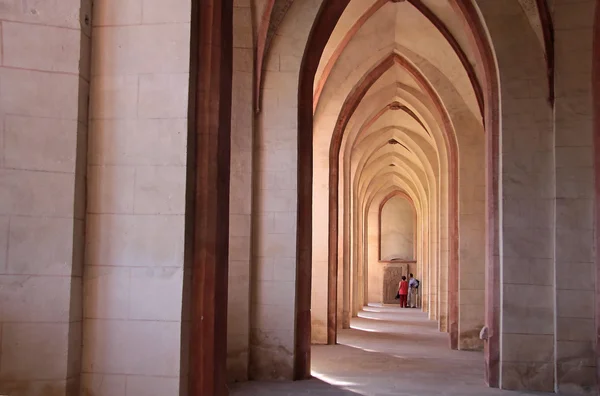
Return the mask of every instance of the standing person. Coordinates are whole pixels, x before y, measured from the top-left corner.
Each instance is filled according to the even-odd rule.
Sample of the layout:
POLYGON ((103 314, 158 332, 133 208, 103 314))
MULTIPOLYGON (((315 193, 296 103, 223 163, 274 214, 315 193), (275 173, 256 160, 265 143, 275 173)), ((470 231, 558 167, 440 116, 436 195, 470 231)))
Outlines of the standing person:
POLYGON ((401 280, 402 279, 399 283, 399 291, 398 291, 400 298, 400 307, 402 308, 406 308, 407 306, 407 301, 409 285, 407 281, 406 280, 406 276, 402 276, 401 280))
POLYGON ((411 308, 417 308, 417 301, 419 282, 413 275, 411 272, 409 275, 409 285, 408 306, 411 308))

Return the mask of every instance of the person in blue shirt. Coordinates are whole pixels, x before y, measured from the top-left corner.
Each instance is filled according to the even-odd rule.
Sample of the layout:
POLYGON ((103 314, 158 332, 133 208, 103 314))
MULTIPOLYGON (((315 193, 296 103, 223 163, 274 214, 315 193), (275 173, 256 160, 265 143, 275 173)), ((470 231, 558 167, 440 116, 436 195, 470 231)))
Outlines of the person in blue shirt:
POLYGON ((412 308, 416 308, 417 306, 417 301, 419 282, 413 275, 411 272, 409 275, 409 286, 408 303, 408 307, 412 308))

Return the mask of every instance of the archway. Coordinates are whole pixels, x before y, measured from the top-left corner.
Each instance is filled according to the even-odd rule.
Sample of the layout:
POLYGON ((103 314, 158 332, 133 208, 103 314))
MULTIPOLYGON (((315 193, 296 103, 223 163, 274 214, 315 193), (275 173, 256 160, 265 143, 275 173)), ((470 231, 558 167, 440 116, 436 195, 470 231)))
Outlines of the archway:
MULTIPOLYGON (((309 38, 301 68, 298 116, 298 172, 299 176, 298 193, 298 250, 297 317, 297 334, 302 336, 296 338, 296 378, 304 378, 308 377, 310 340, 310 320, 306 316, 310 307, 310 301, 306 301, 303 296, 310 296, 310 278, 305 277, 310 273, 310 262, 311 237, 309 213, 312 194, 312 143, 313 105, 312 86, 321 55, 331 33, 349 1, 323 3, 319 12, 309 38)), ((488 139, 488 222, 487 226, 488 252, 488 286, 498 265, 491 260, 497 241, 496 235, 489 230, 495 230, 498 190, 496 180, 497 170, 498 146, 497 142, 498 134, 498 106, 496 75, 491 51, 479 20, 474 18, 477 14, 472 4, 460 4, 458 8, 468 23, 470 33, 477 43, 481 58, 489 60, 484 64, 486 72, 486 128, 488 139)), ((337 256, 337 209, 337 190, 338 175, 336 169, 339 162, 335 154, 339 151, 339 145, 333 144, 331 151, 331 186, 330 190, 329 255, 328 343, 334 343, 337 327, 336 318, 338 261, 337 256)), ((452 269, 449 286, 451 334, 458 335, 456 319, 458 315, 457 295, 458 279, 456 269, 452 269)), ((342 130, 352 112, 352 108, 362 96, 358 90, 353 104, 350 100, 346 110, 342 111, 336 125, 342 130)), ((489 308, 494 305, 490 297, 495 295, 499 288, 499 283, 488 291, 488 326, 493 329, 493 320, 499 313, 489 308)), ((490 372, 495 371, 497 360, 488 351, 490 372)), ((489 385, 497 386, 494 374, 489 374, 489 385)), ((452 253, 450 263, 457 263, 456 253, 452 253)), ((455 336, 452 336, 452 344, 456 345, 455 336)), ((497 338, 492 338, 491 343, 498 342, 497 338)), ((456 232, 458 227, 454 225, 451 229, 456 232)), ((367 80, 360 83, 368 86, 367 80)))

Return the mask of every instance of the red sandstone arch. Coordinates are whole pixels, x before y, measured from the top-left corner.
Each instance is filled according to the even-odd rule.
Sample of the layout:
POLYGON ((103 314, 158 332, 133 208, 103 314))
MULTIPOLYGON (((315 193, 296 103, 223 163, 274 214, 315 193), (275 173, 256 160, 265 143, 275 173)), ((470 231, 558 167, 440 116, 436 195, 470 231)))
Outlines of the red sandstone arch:
MULTIPOLYGON (((298 107, 298 209, 297 242, 296 327, 294 375, 296 379, 308 378, 310 374, 310 323, 312 248, 312 171, 313 87, 315 75, 322 53, 336 24, 350 0, 331 0, 323 3, 318 13, 310 33, 300 69, 298 107)), ((493 51, 487 37, 485 29, 473 4, 455 0, 450 0, 457 11, 465 19, 466 29, 471 36, 484 69, 484 89, 485 127, 487 138, 487 203, 486 208, 487 216, 486 321, 492 337, 486 344, 486 380, 491 387, 498 387, 499 371, 499 340, 498 336, 499 294, 498 187, 499 153, 499 83, 493 51)), ((330 189, 330 199, 337 198, 337 189, 330 189)), ((451 306, 450 313, 457 317, 457 304, 451 306)), ((448 289, 456 291, 458 285, 456 280, 448 289)), ((334 270, 337 275, 337 259, 334 270)), ((449 294, 456 301, 456 295, 449 294)))
MULTIPOLYGON (((480 110, 483 115, 483 94, 473 66, 453 35, 440 18, 434 13, 420 0, 407 0, 411 4, 429 20, 433 24, 446 40, 452 48, 466 71, 474 91, 480 110)), ((357 21, 346 34, 334 52, 326 65, 315 89, 313 104, 313 111, 315 110, 325 84, 334 66, 348 44, 364 24, 380 9, 388 2, 396 2, 399 0, 379 0, 372 5, 357 21)))
MULTIPOLYGON (((396 190, 386 195, 380 204, 378 210, 378 260, 381 261, 382 260, 381 251, 382 217, 382 211, 386 203, 394 197, 399 196, 403 198, 408 201, 411 205, 413 209, 414 215, 414 224, 415 230, 417 224, 418 218, 417 211, 414 203, 411 197, 405 192, 400 190, 396 190)), ((416 240, 416 236, 414 239, 413 254, 417 253, 416 252, 417 238, 416 240)))

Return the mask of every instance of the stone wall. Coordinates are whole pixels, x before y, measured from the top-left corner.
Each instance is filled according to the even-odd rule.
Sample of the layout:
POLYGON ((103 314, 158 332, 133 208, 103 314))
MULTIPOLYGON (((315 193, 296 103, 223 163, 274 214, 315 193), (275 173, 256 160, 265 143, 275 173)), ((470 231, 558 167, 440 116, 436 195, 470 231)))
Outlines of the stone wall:
POLYGON ((597 380, 595 350, 597 311, 595 307, 596 273, 594 241, 594 185, 591 84, 593 15, 598 2, 590 0, 575 3, 564 0, 555 0, 552 18, 555 25, 555 58, 556 62, 555 89, 556 94, 554 115, 555 133, 554 141, 556 182, 555 221, 555 269, 556 327, 555 331, 556 353, 556 388, 563 393, 594 394, 597 380))
POLYGON ((381 260, 390 260, 395 259, 410 260, 414 260, 414 245, 416 214, 410 202, 402 197, 395 197, 386 202, 381 210, 380 246, 381 252, 381 260))
POLYGON ((249 370, 251 379, 291 379, 293 375, 295 312, 297 183, 297 155, 298 85, 300 65, 312 21, 317 13, 321 0, 309 0, 292 3, 289 13, 298 17, 284 19, 273 42, 264 66, 265 70, 261 101, 261 112, 256 118, 255 143, 255 176, 253 199, 253 259, 252 264, 253 284, 251 295, 250 357, 249 370))
POLYGON ((546 70, 545 52, 518 1, 507 1, 500 10, 494 1, 484 0, 478 2, 494 44, 499 69, 501 106, 501 164, 500 185, 502 208, 501 240, 502 268, 500 313, 501 317, 501 349, 500 353, 501 387, 507 389, 524 389, 553 392, 555 380, 555 356, 554 339, 555 335, 554 226, 554 186, 555 182, 553 142, 552 109, 548 97, 548 80, 540 70, 546 70))
POLYGON ((0 174, 0 393, 13 396, 78 395, 80 379, 82 311, 81 304, 85 209, 85 167, 87 128, 87 107, 90 73, 89 65, 91 5, 89 1, 72 0, 56 2, 4 2, 0 9, 0 174))
POLYGON ((180 364, 184 251, 184 227, 190 36, 190 0, 169 1, 139 0, 126 2, 98 1, 94 9, 90 116, 91 124, 89 143, 86 264, 84 273, 83 394, 119 396, 145 394, 179 394, 180 373, 185 370, 180 364))

